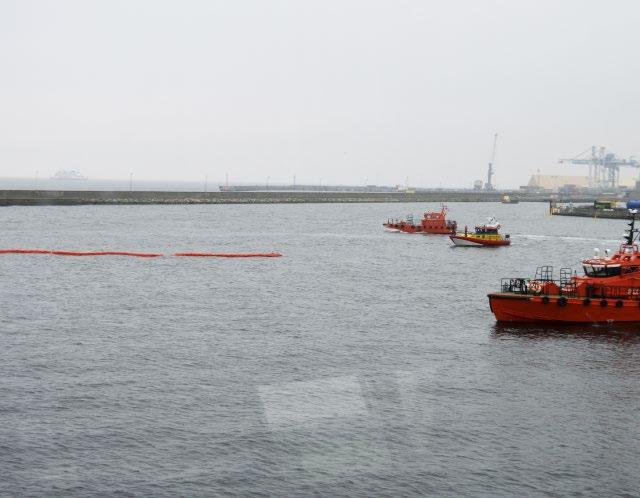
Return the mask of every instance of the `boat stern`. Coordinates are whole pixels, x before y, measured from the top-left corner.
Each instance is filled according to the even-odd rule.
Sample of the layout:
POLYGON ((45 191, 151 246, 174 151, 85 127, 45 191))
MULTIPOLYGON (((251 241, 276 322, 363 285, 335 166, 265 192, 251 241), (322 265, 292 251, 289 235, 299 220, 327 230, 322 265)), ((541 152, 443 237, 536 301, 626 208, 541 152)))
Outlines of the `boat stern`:
POLYGON ((498 322, 523 322, 535 320, 531 312, 531 306, 532 296, 498 292, 488 294, 489 303, 490 309, 498 322))

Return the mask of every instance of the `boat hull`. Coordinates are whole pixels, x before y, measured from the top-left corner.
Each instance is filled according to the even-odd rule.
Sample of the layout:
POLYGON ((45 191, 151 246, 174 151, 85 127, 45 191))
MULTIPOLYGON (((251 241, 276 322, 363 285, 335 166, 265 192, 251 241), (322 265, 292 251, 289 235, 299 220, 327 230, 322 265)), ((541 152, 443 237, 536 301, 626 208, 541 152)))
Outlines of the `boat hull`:
POLYGON ((493 293, 488 295, 490 307, 498 322, 549 322, 584 323, 640 322, 640 304, 638 300, 626 299, 595 299, 575 298, 556 296, 536 296, 505 293, 493 293))
POLYGON ((383 226, 387 231, 394 232, 401 232, 403 227, 406 224, 398 223, 384 223, 383 226))
POLYGON ((451 228, 435 228, 425 227, 421 225, 399 224, 395 224, 385 223, 383 225, 386 230, 392 232, 399 232, 413 234, 431 234, 450 235, 455 231, 451 228))
POLYGON ((493 240, 481 239, 473 237, 452 235, 450 237, 455 246, 461 246, 476 247, 489 246, 493 247, 500 246, 506 246, 510 245, 510 239, 493 240))
POLYGON ((412 226, 410 225, 402 228, 401 231, 405 233, 412 233, 431 234, 435 234, 450 235, 453 230, 449 228, 450 229, 444 228, 427 228, 420 225, 416 225, 412 226))

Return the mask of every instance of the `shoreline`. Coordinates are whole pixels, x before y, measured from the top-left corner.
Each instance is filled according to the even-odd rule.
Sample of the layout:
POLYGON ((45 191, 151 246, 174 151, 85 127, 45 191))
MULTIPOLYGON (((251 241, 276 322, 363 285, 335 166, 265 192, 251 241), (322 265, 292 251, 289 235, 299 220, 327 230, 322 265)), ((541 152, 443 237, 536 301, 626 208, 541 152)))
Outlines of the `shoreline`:
MULTIPOLYGON (((301 191, 227 191, 199 192, 159 191, 98 191, 48 190, 0 190, 0 206, 94 205, 197 204, 289 204, 312 203, 398 203, 419 202, 423 203, 434 202, 500 202, 503 195, 507 194, 521 202, 548 202, 552 199, 550 194, 517 193, 512 191, 438 191, 407 193, 403 192, 323 192, 301 191)), ((576 196, 565 200, 575 202, 588 202, 594 199, 576 196)))

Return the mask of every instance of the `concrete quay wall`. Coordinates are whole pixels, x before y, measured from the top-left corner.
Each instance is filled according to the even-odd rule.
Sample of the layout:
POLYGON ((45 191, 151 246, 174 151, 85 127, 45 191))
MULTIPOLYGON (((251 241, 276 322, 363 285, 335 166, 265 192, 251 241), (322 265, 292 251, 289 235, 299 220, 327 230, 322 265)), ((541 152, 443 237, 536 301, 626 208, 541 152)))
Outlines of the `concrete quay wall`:
MULTIPOLYGON (((154 204, 258 204, 281 203, 376 203, 409 202, 495 202, 500 201, 505 192, 445 191, 407 193, 387 192, 383 193, 353 192, 288 192, 266 191, 243 192, 239 191, 223 192, 119 191, 64 191, 42 190, 0 190, 0 206, 21 205, 25 206, 40 205, 83 205, 154 204)), ((539 202, 546 202, 550 200, 548 195, 507 192, 522 201, 539 202)), ((593 199, 571 198, 573 202, 589 201, 593 199)))
POLYGON ((586 217, 593 218, 618 219, 629 219, 630 215, 628 209, 618 208, 612 209, 610 210, 596 209, 592 206, 578 206, 580 207, 568 208, 561 208, 556 211, 552 211, 552 215, 563 216, 586 217))

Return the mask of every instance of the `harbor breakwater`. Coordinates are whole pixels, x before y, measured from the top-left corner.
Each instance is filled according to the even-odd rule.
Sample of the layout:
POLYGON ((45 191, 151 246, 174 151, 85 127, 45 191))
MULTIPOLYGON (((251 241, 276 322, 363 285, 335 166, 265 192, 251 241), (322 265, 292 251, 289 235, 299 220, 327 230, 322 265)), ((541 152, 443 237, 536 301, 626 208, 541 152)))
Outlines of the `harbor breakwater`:
MULTIPOLYGON (((412 193, 398 192, 330 192, 290 191, 234 191, 194 192, 160 191, 97 191, 41 190, 0 190, 0 206, 69 205, 168 204, 259 204, 282 203, 380 203, 433 202, 499 202, 505 193, 524 202, 550 202, 549 194, 525 194, 517 192, 497 191, 424 191, 412 193)), ((591 200, 576 197, 568 200, 582 202, 591 200)))

